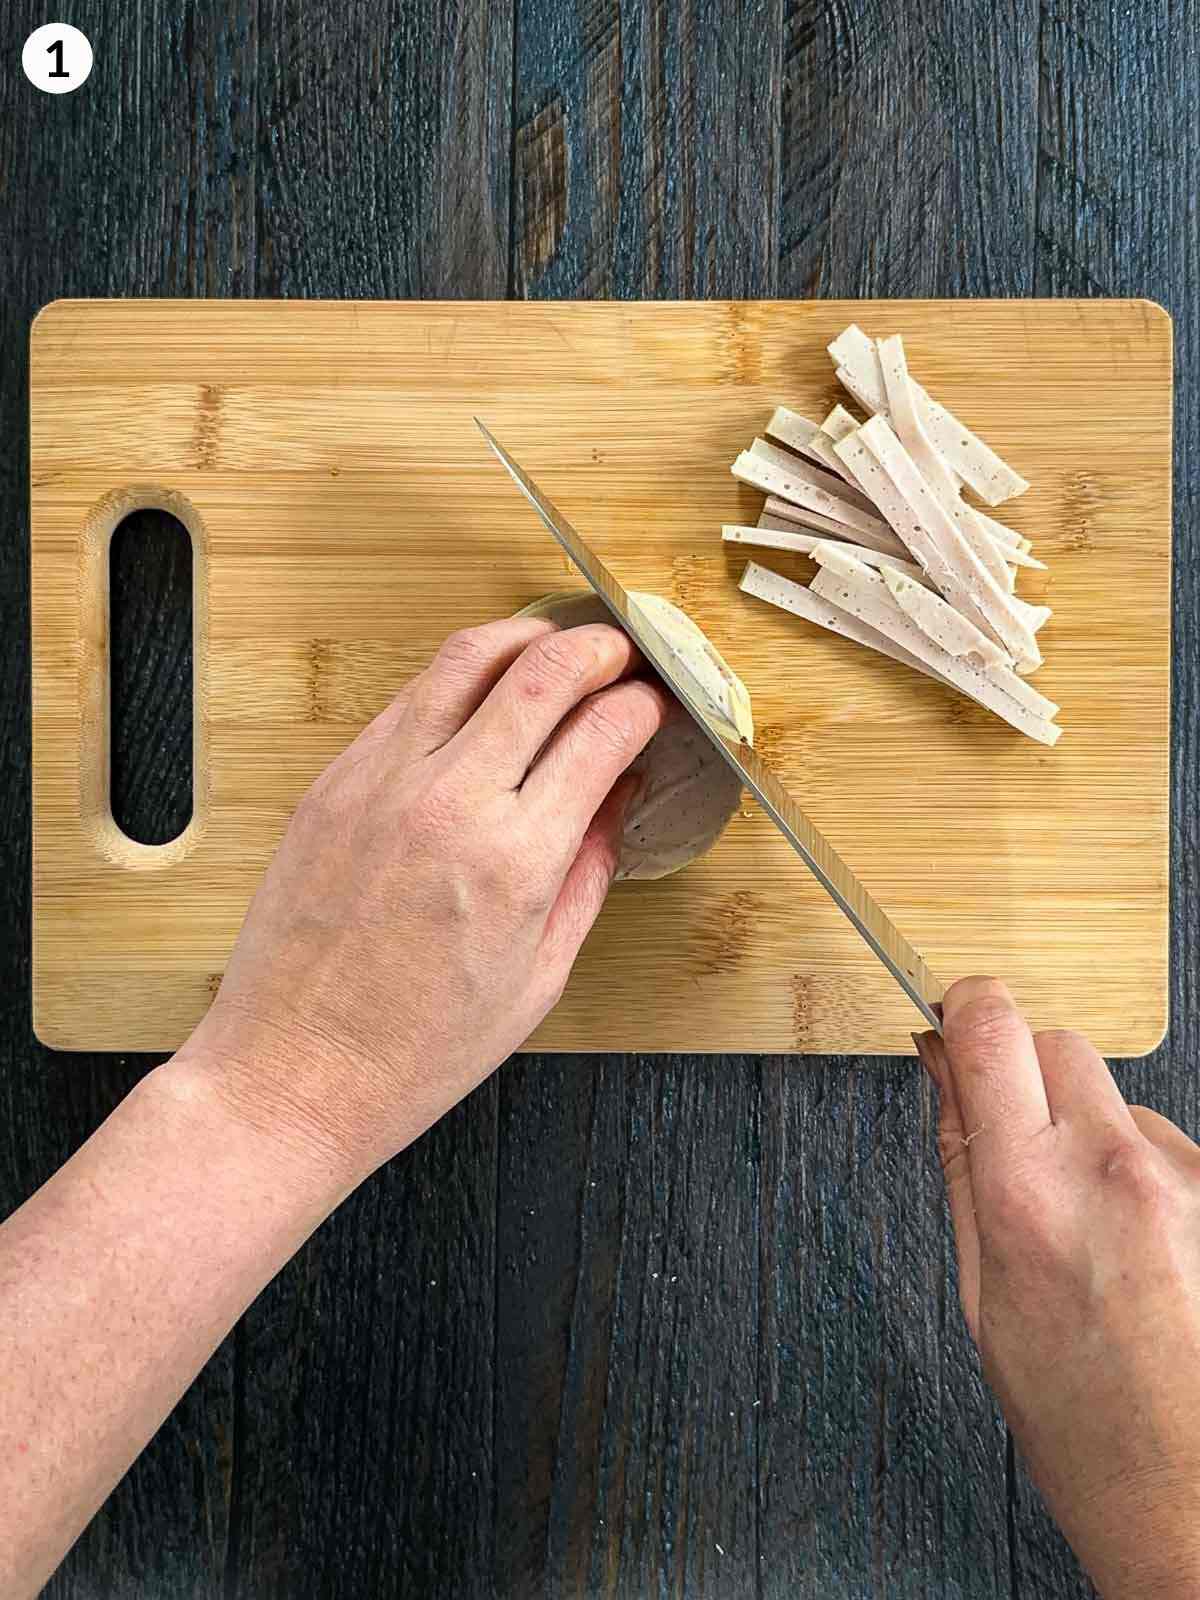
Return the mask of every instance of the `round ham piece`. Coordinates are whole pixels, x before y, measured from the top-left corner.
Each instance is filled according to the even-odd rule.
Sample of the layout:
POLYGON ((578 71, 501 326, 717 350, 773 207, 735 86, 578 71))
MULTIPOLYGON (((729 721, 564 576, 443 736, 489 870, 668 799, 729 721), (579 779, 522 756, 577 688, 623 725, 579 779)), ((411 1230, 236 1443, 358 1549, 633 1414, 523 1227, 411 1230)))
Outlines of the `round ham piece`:
MULTIPOLYGON (((660 731, 629 770, 646 775, 644 791, 627 818, 617 877, 621 879, 655 879, 677 872, 712 847, 741 802, 741 782, 682 709, 660 731)), ((742 735, 752 743, 754 733, 750 699, 745 687, 697 625, 676 606, 654 594, 634 593, 633 598, 742 735)), ((546 617, 562 628, 612 620, 603 602, 590 591, 569 590, 554 593, 526 608, 522 615, 546 617)))

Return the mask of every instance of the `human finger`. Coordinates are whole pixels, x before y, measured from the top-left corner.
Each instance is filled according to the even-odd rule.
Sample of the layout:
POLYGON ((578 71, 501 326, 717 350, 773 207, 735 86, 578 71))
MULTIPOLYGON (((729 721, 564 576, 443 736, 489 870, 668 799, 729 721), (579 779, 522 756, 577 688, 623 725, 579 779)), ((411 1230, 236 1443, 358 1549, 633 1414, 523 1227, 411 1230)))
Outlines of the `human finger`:
POLYGON ((618 867, 625 819, 643 783, 640 775, 625 774, 617 782, 594 815, 568 871, 546 924, 543 940, 546 961, 566 977, 605 900, 618 867))
POLYGON ((629 678, 587 698, 569 713, 548 741, 524 780, 521 793, 523 811, 551 836, 557 836, 570 860, 597 812, 618 779, 662 727, 673 708, 672 698, 658 682, 629 678))
POLYGON ((590 624, 564 630, 552 629, 533 641, 513 662, 456 738, 498 788, 516 789, 558 726, 581 702, 627 675, 640 659, 631 638, 608 624, 590 624))
POLYGON ((1051 1116, 1055 1123, 1078 1128, 1128 1128, 1131 1120, 1128 1107, 1106 1063, 1087 1038, 1076 1032, 1057 1029, 1038 1032, 1034 1041, 1040 1064, 1051 1116))
POLYGON ((555 631, 553 624, 544 619, 511 617, 453 633, 442 644, 429 667, 408 686, 407 690, 364 731, 368 737, 397 733, 410 756, 430 755, 454 737, 472 717, 512 665, 532 643, 555 631))
POLYGON ((1135 1105, 1129 1108, 1131 1118, 1143 1136, 1165 1154, 1181 1160, 1193 1167, 1200 1165, 1200 1146, 1174 1123, 1156 1111, 1140 1105, 1135 1105))
POLYGON ((954 1234, 958 1264, 959 1295, 967 1325, 973 1339, 978 1336, 980 1293, 980 1248, 971 1175, 969 1139, 965 1132, 954 1081, 942 1039, 933 1031, 913 1036, 921 1062, 937 1089, 939 1114, 938 1146, 954 1234))
POLYGON ((1053 1124, 1033 1035, 1006 987, 995 979, 974 976, 954 984, 942 1002, 945 1053, 970 1147, 970 1164, 977 1206, 986 1205, 988 1194, 1032 1148, 1033 1142, 1053 1124))

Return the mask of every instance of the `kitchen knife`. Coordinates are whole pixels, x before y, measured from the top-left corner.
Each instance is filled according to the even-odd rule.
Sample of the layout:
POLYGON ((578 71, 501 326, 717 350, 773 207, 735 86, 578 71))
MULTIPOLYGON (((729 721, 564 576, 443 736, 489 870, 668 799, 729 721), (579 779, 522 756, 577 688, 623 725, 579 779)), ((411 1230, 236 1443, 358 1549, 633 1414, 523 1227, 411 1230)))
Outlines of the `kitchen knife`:
POLYGON ((944 992, 917 951, 911 946, 697 679, 682 659, 576 531, 502 447, 479 418, 475 419, 481 433, 547 528, 601 598, 617 622, 695 720, 698 726, 752 793, 794 849, 932 1027, 941 1033, 940 1003, 944 992))

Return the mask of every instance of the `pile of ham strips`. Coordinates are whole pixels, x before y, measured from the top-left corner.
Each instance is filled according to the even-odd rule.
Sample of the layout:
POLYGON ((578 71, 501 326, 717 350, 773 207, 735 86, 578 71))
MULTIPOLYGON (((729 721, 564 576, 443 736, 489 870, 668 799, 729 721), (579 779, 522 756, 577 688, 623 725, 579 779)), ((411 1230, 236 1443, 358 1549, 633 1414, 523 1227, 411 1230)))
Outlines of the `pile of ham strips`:
POLYGON ((1034 740, 1053 747, 1062 732, 1053 720, 1059 708, 1027 681, 1043 661, 1036 636, 1052 612, 1024 601, 1014 592, 1018 568, 1045 568, 1031 553, 1031 543, 964 499, 965 487, 991 508, 1026 491, 1029 484, 910 377, 900 336, 875 341, 853 325, 829 347, 841 384, 871 419, 863 424, 840 405, 819 425, 785 408, 776 409, 766 430, 775 444, 760 438, 733 463, 733 475, 768 495, 757 526, 726 525, 724 540, 802 553, 818 563, 819 573, 807 587, 750 562, 740 583, 743 591, 890 657, 965 694, 1034 740))

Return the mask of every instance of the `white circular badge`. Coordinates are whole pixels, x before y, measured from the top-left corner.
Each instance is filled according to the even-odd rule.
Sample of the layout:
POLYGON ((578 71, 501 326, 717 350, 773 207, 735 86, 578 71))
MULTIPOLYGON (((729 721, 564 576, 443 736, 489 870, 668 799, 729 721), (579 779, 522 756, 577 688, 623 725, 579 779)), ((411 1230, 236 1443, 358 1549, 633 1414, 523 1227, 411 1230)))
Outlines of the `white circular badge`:
POLYGON ((22 63, 26 76, 36 87, 50 94, 62 94, 72 92, 84 83, 92 70, 93 54, 90 42, 84 33, 69 24, 51 23, 39 27, 30 34, 23 47, 22 63))

